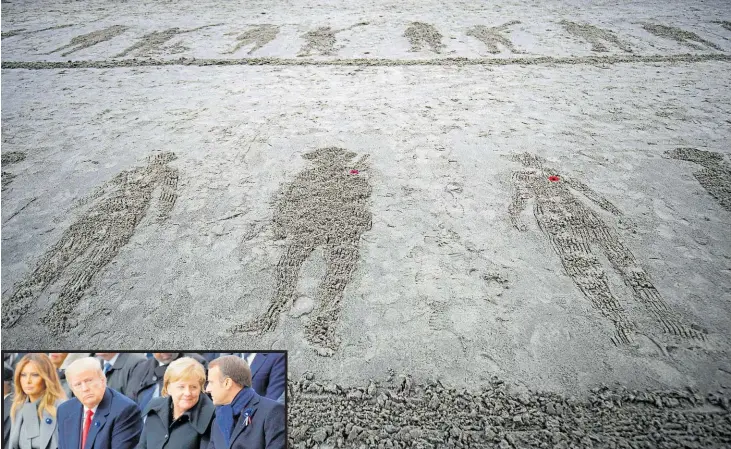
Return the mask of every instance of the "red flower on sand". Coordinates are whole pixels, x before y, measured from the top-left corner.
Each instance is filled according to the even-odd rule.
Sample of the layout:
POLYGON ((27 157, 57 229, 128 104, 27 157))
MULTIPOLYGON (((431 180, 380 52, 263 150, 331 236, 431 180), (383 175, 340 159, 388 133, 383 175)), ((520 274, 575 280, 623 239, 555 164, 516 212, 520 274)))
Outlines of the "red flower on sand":
POLYGON ((351 174, 359 174, 359 170, 355 169, 352 169, 348 172, 351 174))
POLYGON ((560 177, 555 175, 553 175, 548 177, 548 180, 552 182, 556 182, 560 181, 560 177))

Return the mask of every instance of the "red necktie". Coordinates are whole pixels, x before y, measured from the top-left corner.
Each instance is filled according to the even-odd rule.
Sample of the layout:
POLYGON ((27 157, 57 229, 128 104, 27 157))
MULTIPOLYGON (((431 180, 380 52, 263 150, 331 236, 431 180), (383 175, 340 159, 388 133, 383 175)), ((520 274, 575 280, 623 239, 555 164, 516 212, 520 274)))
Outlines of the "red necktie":
POLYGON ((82 437, 81 449, 84 449, 87 438, 88 432, 91 425, 92 420, 93 412, 92 410, 87 410, 84 423, 82 437))

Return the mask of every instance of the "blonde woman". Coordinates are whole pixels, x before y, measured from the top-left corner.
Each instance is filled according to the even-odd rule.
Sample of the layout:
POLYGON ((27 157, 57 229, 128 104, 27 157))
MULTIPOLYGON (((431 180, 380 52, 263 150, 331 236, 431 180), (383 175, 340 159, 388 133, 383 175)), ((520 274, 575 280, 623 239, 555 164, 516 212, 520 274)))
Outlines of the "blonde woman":
POLYGON ((42 353, 28 353, 17 364, 14 377, 15 395, 11 408, 12 423, 9 441, 11 449, 58 449, 58 429, 56 417, 57 407, 66 399, 66 395, 61 386, 55 366, 47 355, 42 353))
POLYGON ((143 413, 146 420, 137 449, 204 449, 208 447, 215 406, 211 400, 203 391, 206 378, 205 371, 201 363, 190 357, 182 357, 170 363, 165 373, 160 397, 151 400, 143 413))

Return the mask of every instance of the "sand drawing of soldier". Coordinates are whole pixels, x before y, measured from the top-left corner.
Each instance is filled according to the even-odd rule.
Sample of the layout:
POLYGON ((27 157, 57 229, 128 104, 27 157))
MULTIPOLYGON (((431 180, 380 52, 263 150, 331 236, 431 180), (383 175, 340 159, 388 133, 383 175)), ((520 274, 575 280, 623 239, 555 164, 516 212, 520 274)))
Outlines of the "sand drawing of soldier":
POLYGON ((613 322, 616 331, 611 340, 616 345, 627 345, 634 341, 633 334, 638 330, 610 288, 606 274, 594 251, 602 251, 626 285, 632 289, 634 298, 644 306, 665 332, 676 336, 703 340, 706 336, 702 332, 684 324, 679 316, 669 308, 647 274, 630 251, 620 240, 616 231, 606 223, 599 214, 582 202, 576 193, 580 193, 602 209, 616 216, 621 216, 621 212, 612 204, 580 181, 557 175, 557 171, 544 165, 544 160, 529 153, 511 155, 512 160, 521 163, 525 168, 511 174, 515 190, 509 210, 510 220, 516 229, 526 232, 527 228, 520 218, 520 213, 526 208, 528 200, 533 199, 533 213, 538 225, 559 257, 566 272, 576 285, 600 313, 613 322))
POLYGON ((160 194, 156 205, 159 213, 157 219, 162 221, 168 218, 177 197, 178 170, 167 164, 177 157, 168 151, 149 157, 147 165, 123 171, 79 204, 92 203, 85 213, 66 229, 59 240, 45 254, 30 274, 16 286, 11 296, 2 303, 2 327, 7 328, 15 326, 23 315, 27 313, 49 286, 59 281, 63 282, 57 297, 46 314, 41 320, 53 335, 70 330, 75 308, 91 285, 93 278, 111 262, 123 246, 127 244, 152 203, 153 193, 159 188, 160 194))
POLYGON ((694 176, 705 190, 715 198, 722 207, 728 211, 731 211, 731 165, 724 160, 724 154, 692 148, 678 148, 664 152, 665 157, 694 163, 703 167, 703 169, 693 172, 694 176))
POLYGON ((323 253, 326 264, 326 274, 318 285, 317 298, 319 302, 313 317, 305 327, 305 336, 310 343, 320 349, 317 353, 330 356, 339 344, 335 329, 341 314, 344 291, 354 272, 359 258, 359 241, 364 232, 371 229, 372 215, 367 205, 372 189, 362 171, 366 166, 367 154, 353 162, 357 154, 338 147, 326 147, 305 153, 302 157, 312 162, 313 166, 299 173, 292 182, 284 185, 276 202, 273 220, 275 239, 287 239, 287 245, 276 267, 275 282, 275 292, 265 313, 246 323, 235 326, 233 332, 265 332, 273 330, 277 326, 280 314, 294 302, 298 277, 303 263, 317 247, 323 247, 323 253))

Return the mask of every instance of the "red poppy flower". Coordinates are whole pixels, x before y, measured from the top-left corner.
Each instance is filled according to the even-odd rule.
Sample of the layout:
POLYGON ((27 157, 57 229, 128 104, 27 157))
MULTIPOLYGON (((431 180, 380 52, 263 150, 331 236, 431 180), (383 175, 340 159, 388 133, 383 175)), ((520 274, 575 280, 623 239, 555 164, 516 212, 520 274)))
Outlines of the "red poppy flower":
POLYGON ((548 180, 552 182, 556 182, 560 181, 560 177, 555 175, 553 175, 548 177, 548 180))
POLYGON ((359 170, 355 169, 351 169, 349 172, 349 173, 354 175, 359 174, 359 170))

